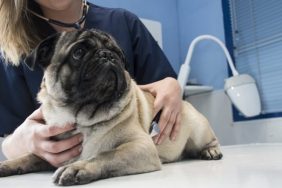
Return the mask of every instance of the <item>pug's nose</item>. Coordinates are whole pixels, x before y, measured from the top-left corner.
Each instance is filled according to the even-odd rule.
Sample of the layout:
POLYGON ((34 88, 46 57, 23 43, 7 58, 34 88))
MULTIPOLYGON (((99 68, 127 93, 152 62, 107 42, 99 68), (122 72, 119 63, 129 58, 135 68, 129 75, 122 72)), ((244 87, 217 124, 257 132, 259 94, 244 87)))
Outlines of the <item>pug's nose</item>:
POLYGON ((104 63, 115 63, 116 60, 115 59, 114 54, 110 51, 106 49, 103 49, 97 52, 98 53, 98 57, 100 60, 101 61, 104 63))

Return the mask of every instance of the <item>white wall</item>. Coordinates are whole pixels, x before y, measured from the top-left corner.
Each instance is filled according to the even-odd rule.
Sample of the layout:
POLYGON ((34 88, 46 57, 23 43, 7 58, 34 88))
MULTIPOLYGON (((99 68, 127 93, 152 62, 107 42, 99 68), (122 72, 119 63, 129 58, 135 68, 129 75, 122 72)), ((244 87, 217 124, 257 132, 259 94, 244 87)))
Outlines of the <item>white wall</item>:
POLYGON ((142 21, 142 22, 146 27, 149 31, 153 37, 157 42, 161 49, 163 49, 163 45, 162 28, 162 24, 160 22, 153 20, 146 19, 142 18, 139 19, 142 21))
POLYGON ((272 119, 255 120, 251 121, 239 122, 234 123, 233 121, 231 104, 227 96, 225 95, 223 90, 216 90, 216 91, 190 96, 189 96, 187 100, 192 103, 194 107, 204 114, 210 122, 214 130, 222 145, 244 144, 253 143, 263 143, 282 142, 282 118, 272 119))

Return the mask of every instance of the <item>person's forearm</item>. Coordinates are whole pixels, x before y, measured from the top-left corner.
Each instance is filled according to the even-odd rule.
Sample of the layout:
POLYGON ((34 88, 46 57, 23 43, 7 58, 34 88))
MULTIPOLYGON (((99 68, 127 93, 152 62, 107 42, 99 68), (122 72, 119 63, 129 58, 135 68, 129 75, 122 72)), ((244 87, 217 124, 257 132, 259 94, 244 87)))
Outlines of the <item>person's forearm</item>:
POLYGON ((7 159, 13 159, 23 155, 27 153, 28 153, 27 148, 25 147, 23 142, 19 134, 15 131, 14 133, 10 135, 5 138, 2 144, 2 151, 4 155, 7 159))

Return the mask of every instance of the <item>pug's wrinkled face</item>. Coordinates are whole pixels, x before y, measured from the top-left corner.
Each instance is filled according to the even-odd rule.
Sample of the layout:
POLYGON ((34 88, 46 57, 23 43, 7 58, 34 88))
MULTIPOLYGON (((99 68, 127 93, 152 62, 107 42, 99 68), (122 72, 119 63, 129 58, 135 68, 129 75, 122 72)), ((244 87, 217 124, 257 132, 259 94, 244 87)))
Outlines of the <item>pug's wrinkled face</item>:
POLYGON ((70 105, 76 108, 77 112, 85 106, 90 105, 95 106, 95 109, 102 105, 110 104, 117 100, 123 95, 127 88, 127 83, 124 66, 125 66, 125 56, 112 37, 103 32, 95 30, 89 30, 87 31, 80 31, 66 32, 52 36, 43 41, 26 59, 25 61, 28 66, 32 68, 37 64, 41 66, 44 70, 44 77, 42 85, 44 86, 50 96, 64 105, 70 105))

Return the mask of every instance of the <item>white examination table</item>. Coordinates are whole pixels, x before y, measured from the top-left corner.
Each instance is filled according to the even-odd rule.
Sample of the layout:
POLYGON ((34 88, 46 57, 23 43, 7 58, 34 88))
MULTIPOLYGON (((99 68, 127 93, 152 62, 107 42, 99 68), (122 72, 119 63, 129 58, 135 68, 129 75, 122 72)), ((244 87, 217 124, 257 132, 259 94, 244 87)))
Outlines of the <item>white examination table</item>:
MULTIPOLYGON (((98 181, 78 187, 107 188, 113 187, 120 188, 177 188, 262 188, 282 188, 282 144, 276 144, 254 144, 244 145, 226 146, 222 147, 223 154, 224 156, 222 160, 216 161, 212 161, 190 160, 164 165, 161 171, 143 174, 112 178, 98 181)), ((43 188, 56 187, 51 180, 52 173, 41 172, 32 174, 16 176, 4 178, 0 178, 0 188, 43 188)))

